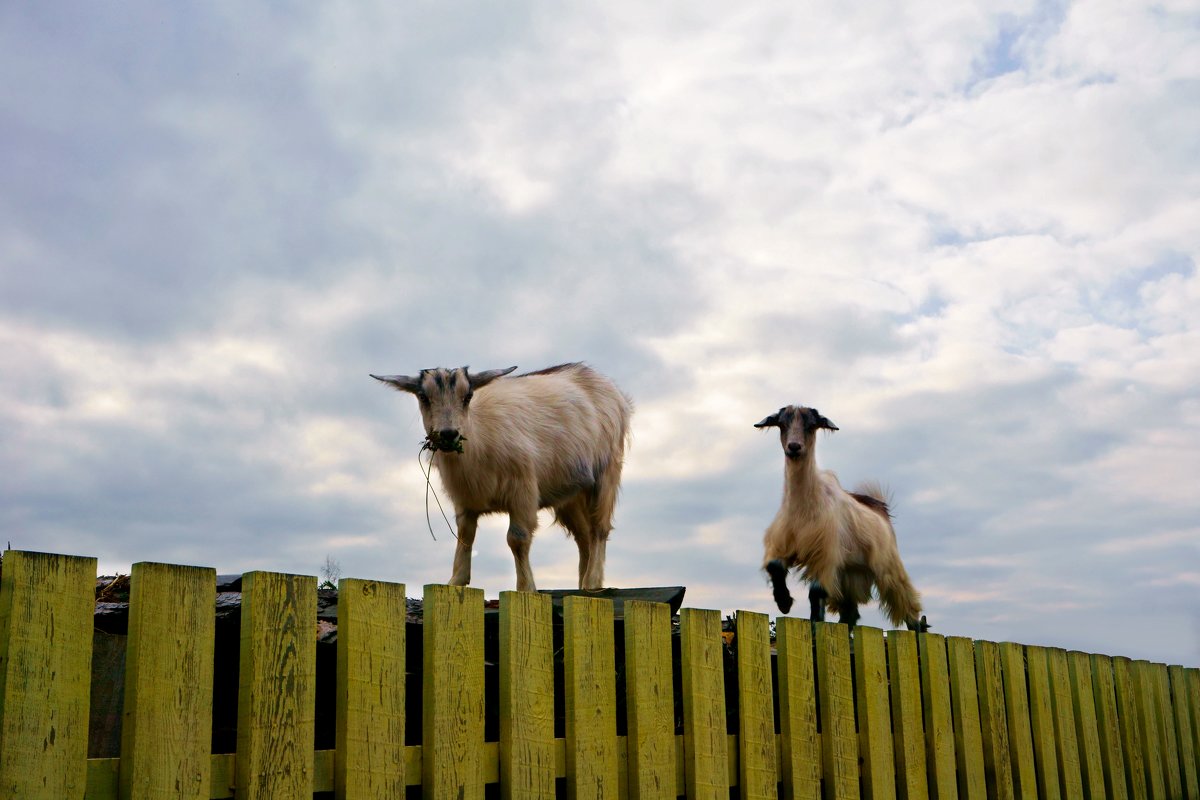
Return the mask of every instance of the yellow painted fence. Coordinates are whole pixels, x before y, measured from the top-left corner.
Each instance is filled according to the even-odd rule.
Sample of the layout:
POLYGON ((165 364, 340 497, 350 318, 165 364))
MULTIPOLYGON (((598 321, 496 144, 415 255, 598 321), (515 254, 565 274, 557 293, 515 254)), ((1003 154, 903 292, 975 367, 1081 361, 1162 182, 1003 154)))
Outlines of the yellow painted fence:
POLYGON ((148 798, 287 800, 331 791, 338 798, 398 798, 417 785, 425 798, 483 798, 492 783, 501 797, 674 798, 773 798, 1199 798, 1200 670, 1062 650, 866 628, 779 618, 773 644, 767 615, 738 612, 733 640, 735 680, 728 680, 720 612, 684 608, 679 615, 678 665, 672 654, 672 619, 667 605, 627 600, 624 607, 625 694, 616 695, 613 606, 609 600, 568 596, 563 605, 564 737, 556 738, 552 603, 546 595, 503 593, 499 601, 499 697, 485 693, 482 591, 433 584, 424 588, 420 745, 405 744, 405 586, 350 578, 339 582, 335 749, 314 750, 316 578, 256 571, 243 577, 236 754, 211 754, 215 570, 141 562, 132 568, 120 758, 87 758, 87 742, 96 560, 9 550, 0 567, 0 799, 148 798), (499 705, 499 741, 485 741, 485 703, 499 705), (618 737, 617 704, 624 705, 628 733, 618 737), (682 689, 682 729, 675 720, 676 685, 682 689))

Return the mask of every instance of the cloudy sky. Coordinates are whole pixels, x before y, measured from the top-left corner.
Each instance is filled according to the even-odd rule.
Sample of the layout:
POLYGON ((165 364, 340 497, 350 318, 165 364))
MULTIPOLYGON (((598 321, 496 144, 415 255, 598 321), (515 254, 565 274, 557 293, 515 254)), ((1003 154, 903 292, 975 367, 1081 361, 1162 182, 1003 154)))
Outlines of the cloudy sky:
MULTIPOLYGON (((367 377, 437 366, 537 368, 582 359, 613 378, 638 405, 606 575, 611 586, 686 585, 688 606, 774 612, 763 573, 761 535, 780 502, 783 460, 777 438, 750 426, 785 403, 814 405, 842 428, 818 442, 818 460, 849 484, 877 477, 893 492, 901 550, 937 632, 1200 665, 1200 13, 1193 1, 772 3, 737 9, 727 3, 3 4, 0 19, 0 539, 16 548, 95 556, 108 574, 144 560, 318 574, 328 557, 347 575, 407 582, 410 594, 449 577, 454 542, 436 512, 431 539, 416 451, 423 436, 416 403, 367 377)), ((501 516, 480 525, 473 581, 491 596, 516 585, 501 516)), ((540 530, 531 558, 541 588, 574 586, 576 549, 555 526, 540 530)))

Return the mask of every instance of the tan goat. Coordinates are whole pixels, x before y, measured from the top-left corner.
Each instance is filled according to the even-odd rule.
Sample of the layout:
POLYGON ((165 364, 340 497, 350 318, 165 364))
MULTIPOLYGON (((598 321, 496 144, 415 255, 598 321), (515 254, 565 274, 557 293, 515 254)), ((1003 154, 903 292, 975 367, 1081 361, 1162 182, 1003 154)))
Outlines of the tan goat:
POLYGON ((877 484, 864 485, 856 492, 845 492, 834 473, 818 469, 815 458, 816 430, 839 430, 815 409, 788 405, 754 425, 758 428, 778 427, 785 458, 784 497, 779 511, 764 535, 764 567, 772 582, 774 598, 781 612, 788 613, 794 601, 786 585, 787 572, 795 567, 810 585, 810 615, 813 620, 823 620, 826 605, 842 622, 854 625, 859 617, 858 606, 871 600, 872 587, 877 588, 881 610, 895 626, 903 622, 911 629, 922 630, 929 628, 921 614, 921 602, 900 558, 888 504, 877 484))
POLYGON ((557 522, 573 536, 579 549, 579 588, 591 590, 603 588, 605 556, 629 432, 632 403, 610 380, 582 363, 569 363, 517 376, 505 377, 517 367, 472 373, 467 368, 422 370, 417 376, 370 376, 417 397, 433 460, 456 511, 458 539, 450 585, 467 585, 470 581, 472 551, 479 515, 502 512, 509 514, 507 541, 515 559, 518 591, 536 591, 528 556, 540 508, 552 508, 557 522))

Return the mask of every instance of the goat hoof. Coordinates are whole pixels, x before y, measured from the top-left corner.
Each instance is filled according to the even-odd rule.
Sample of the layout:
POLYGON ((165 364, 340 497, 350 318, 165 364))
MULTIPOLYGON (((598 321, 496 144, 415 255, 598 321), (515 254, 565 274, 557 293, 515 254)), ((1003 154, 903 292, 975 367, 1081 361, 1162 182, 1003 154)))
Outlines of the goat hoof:
POLYGON ((906 620, 906 627, 910 630, 918 632, 927 632, 931 627, 927 621, 927 617, 923 615, 919 621, 915 620, 906 620))
POLYGON ((781 613, 786 614, 790 611, 794 601, 790 594, 781 597, 777 594, 775 598, 776 603, 781 613))

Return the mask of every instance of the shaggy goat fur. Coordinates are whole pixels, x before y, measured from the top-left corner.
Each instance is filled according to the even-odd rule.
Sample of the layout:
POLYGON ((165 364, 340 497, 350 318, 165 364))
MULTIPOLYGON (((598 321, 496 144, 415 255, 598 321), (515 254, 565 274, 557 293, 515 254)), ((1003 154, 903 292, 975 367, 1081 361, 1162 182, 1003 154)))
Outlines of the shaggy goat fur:
POLYGON ((479 515, 501 512, 509 514, 508 543, 515 559, 518 591, 536 591, 528 556, 540 508, 552 508, 557 522, 573 536, 579 549, 579 588, 593 591, 602 588, 607 539, 611 531, 632 410, 631 401, 607 378, 581 363, 568 363, 514 377, 503 377, 517 368, 470 373, 467 368, 422 370, 417 376, 371 376, 417 397, 433 460, 456 511, 458 539, 450 585, 466 585, 470 582, 471 556, 479 515))
POLYGON ((873 586, 877 589, 881 610, 895 626, 903 622, 911 629, 925 629, 920 600, 901 561, 885 495, 877 484, 864 484, 852 493, 844 490, 833 472, 818 469, 815 459, 815 438, 817 429, 838 430, 835 425, 813 408, 787 406, 756 424, 756 428, 778 427, 785 456, 784 497, 779 511, 764 535, 764 568, 771 578, 775 600, 782 613, 788 613, 793 601, 785 583, 789 569, 798 568, 802 579, 810 582, 811 618, 823 620, 825 607, 841 616, 839 621, 854 625, 858 618, 858 604, 869 602, 873 586))

